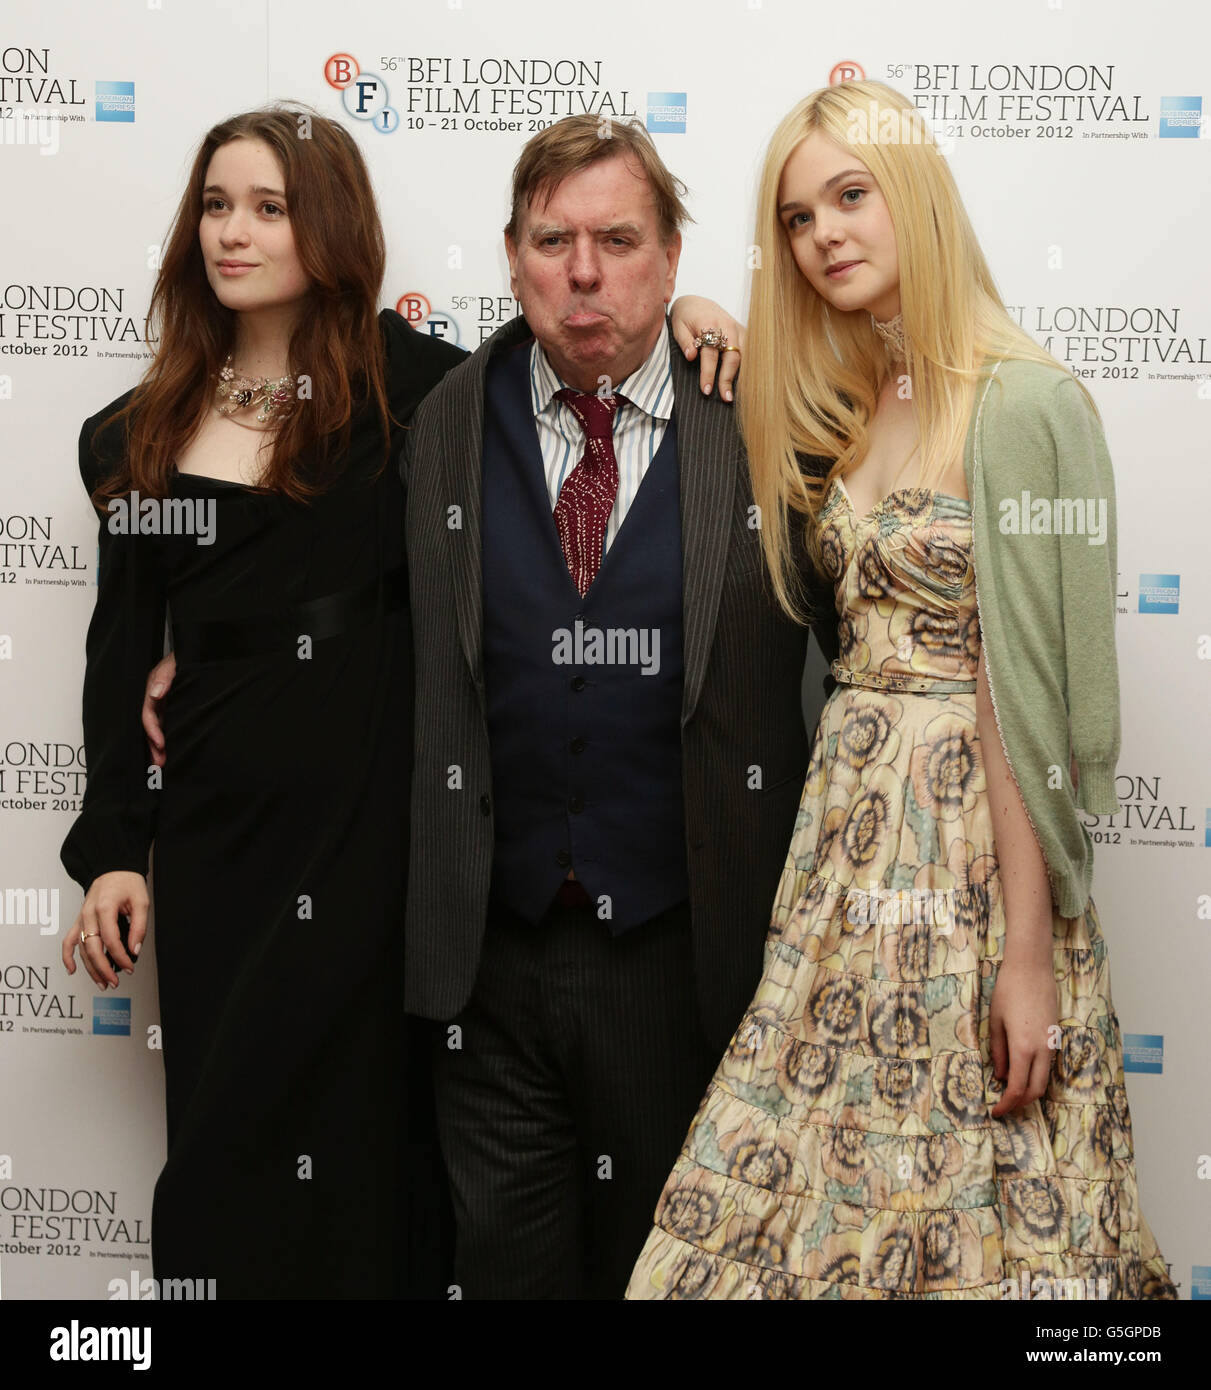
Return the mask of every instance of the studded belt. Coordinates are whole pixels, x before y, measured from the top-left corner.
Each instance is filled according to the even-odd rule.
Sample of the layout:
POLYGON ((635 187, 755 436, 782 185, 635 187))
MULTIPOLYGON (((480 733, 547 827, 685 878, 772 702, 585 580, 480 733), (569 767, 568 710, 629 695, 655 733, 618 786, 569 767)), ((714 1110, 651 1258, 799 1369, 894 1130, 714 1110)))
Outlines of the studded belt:
POLYGON ((976 680, 948 680, 911 676, 895 673, 886 675, 854 671, 846 667, 837 659, 831 663, 832 676, 840 683, 894 692, 918 693, 975 692, 976 680))

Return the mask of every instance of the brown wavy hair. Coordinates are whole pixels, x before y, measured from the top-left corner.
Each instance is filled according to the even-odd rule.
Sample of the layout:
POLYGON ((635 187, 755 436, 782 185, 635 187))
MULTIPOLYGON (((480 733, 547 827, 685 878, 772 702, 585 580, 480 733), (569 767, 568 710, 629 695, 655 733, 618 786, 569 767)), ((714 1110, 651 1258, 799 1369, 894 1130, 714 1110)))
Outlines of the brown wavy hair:
POLYGON ((647 130, 636 120, 609 120, 595 115, 579 114, 556 121, 531 138, 524 147, 513 170, 511 215, 504 234, 514 242, 518 239, 523 213, 527 207, 548 204, 558 186, 568 177, 597 161, 618 156, 630 156, 646 175, 655 204, 662 242, 666 245, 691 218, 682 200, 687 190, 685 184, 672 175, 663 162, 647 130))
POLYGON ((94 503, 138 489, 141 494, 160 497, 169 493, 176 460, 200 427, 212 402, 218 372, 235 344, 236 313, 221 304, 207 280, 199 238, 205 175, 215 150, 237 138, 261 139, 280 162, 295 248, 311 284, 288 346, 288 372, 310 376, 312 397, 284 415, 258 488, 304 502, 332 485, 348 447, 352 415, 365 404, 373 404, 381 420, 386 464, 390 415, 387 404, 384 348, 376 317, 387 257, 379 212, 366 164, 354 139, 341 125, 298 103, 282 103, 233 116, 210 128, 201 143, 173 221, 145 321, 144 338, 154 358, 126 405, 105 420, 103 428, 124 420, 127 440, 119 469, 95 488, 94 503))

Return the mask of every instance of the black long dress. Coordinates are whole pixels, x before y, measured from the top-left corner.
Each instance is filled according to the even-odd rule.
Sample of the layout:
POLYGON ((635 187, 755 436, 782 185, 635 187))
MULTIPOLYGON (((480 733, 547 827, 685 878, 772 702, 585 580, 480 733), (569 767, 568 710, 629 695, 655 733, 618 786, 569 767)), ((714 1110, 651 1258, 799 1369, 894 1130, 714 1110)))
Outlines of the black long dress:
MULTIPOLYGON (((403 491, 397 468, 404 431, 392 429, 390 462, 383 470, 379 421, 367 409, 356 415, 341 481, 308 506, 197 475, 176 475, 172 496, 214 503, 214 543, 200 545, 196 535, 112 535, 101 519, 99 590, 87 641, 83 728, 89 772, 84 806, 61 851, 66 870, 85 888, 106 870, 146 872, 152 841, 156 947, 169 1149, 153 1200, 152 1255, 157 1278, 215 1279, 218 1298, 441 1297, 449 1280, 450 1213, 430 1109, 425 1024, 403 1016, 402 954, 412 730, 411 648, 404 564, 403 491), (207 647, 178 641, 177 673, 163 710, 167 755, 162 789, 148 789, 149 758, 139 716, 147 673, 162 654, 166 606, 176 633, 220 633, 207 647), (300 644, 299 605, 336 594, 346 598, 336 632, 300 644), (226 620, 242 624, 244 655, 228 630, 207 625, 226 620), (277 636, 264 636, 263 617, 281 619, 277 636), (392 607, 378 580, 402 592, 392 607)), ((461 354, 382 311, 390 409, 401 423, 461 354)), ((90 489, 121 446, 119 431, 94 432, 122 399, 84 423, 80 471, 90 489)))

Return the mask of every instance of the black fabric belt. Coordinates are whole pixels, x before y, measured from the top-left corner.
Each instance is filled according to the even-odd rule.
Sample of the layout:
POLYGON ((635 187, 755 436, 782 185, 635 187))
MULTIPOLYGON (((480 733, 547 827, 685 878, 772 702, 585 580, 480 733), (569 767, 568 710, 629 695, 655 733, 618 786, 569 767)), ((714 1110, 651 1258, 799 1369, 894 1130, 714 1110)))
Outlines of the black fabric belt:
POLYGON ((408 600, 407 568, 403 562, 382 576, 381 586, 377 577, 361 586, 309 600, 275 614, 256 615, 245 619, 176 621, 172 623, 174 651, 180 660, 195 662, 236 659, 289 650, 296 651, 299 639, 304 636, 317 640, 334 636, 365 624, 380 613, 385 615, 404 607, 408 600))

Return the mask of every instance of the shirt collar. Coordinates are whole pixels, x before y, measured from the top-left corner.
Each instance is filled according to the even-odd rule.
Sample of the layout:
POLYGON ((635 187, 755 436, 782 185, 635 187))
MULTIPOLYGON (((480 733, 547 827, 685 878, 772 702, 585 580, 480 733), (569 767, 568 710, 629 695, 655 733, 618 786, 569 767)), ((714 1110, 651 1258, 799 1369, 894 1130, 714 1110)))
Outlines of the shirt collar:
MULTIPOLYGON (((673 388, 668 334, 663 328, 651 353, 640 366, 615 388, 632 404, 656 419, 669 420, 672 414, 673 388)), ((530 381, 533 414, 537 417, 552 407, 554 394, 565 386, 551 366, 539 342, 535 338, 530 355, 530 381)))

